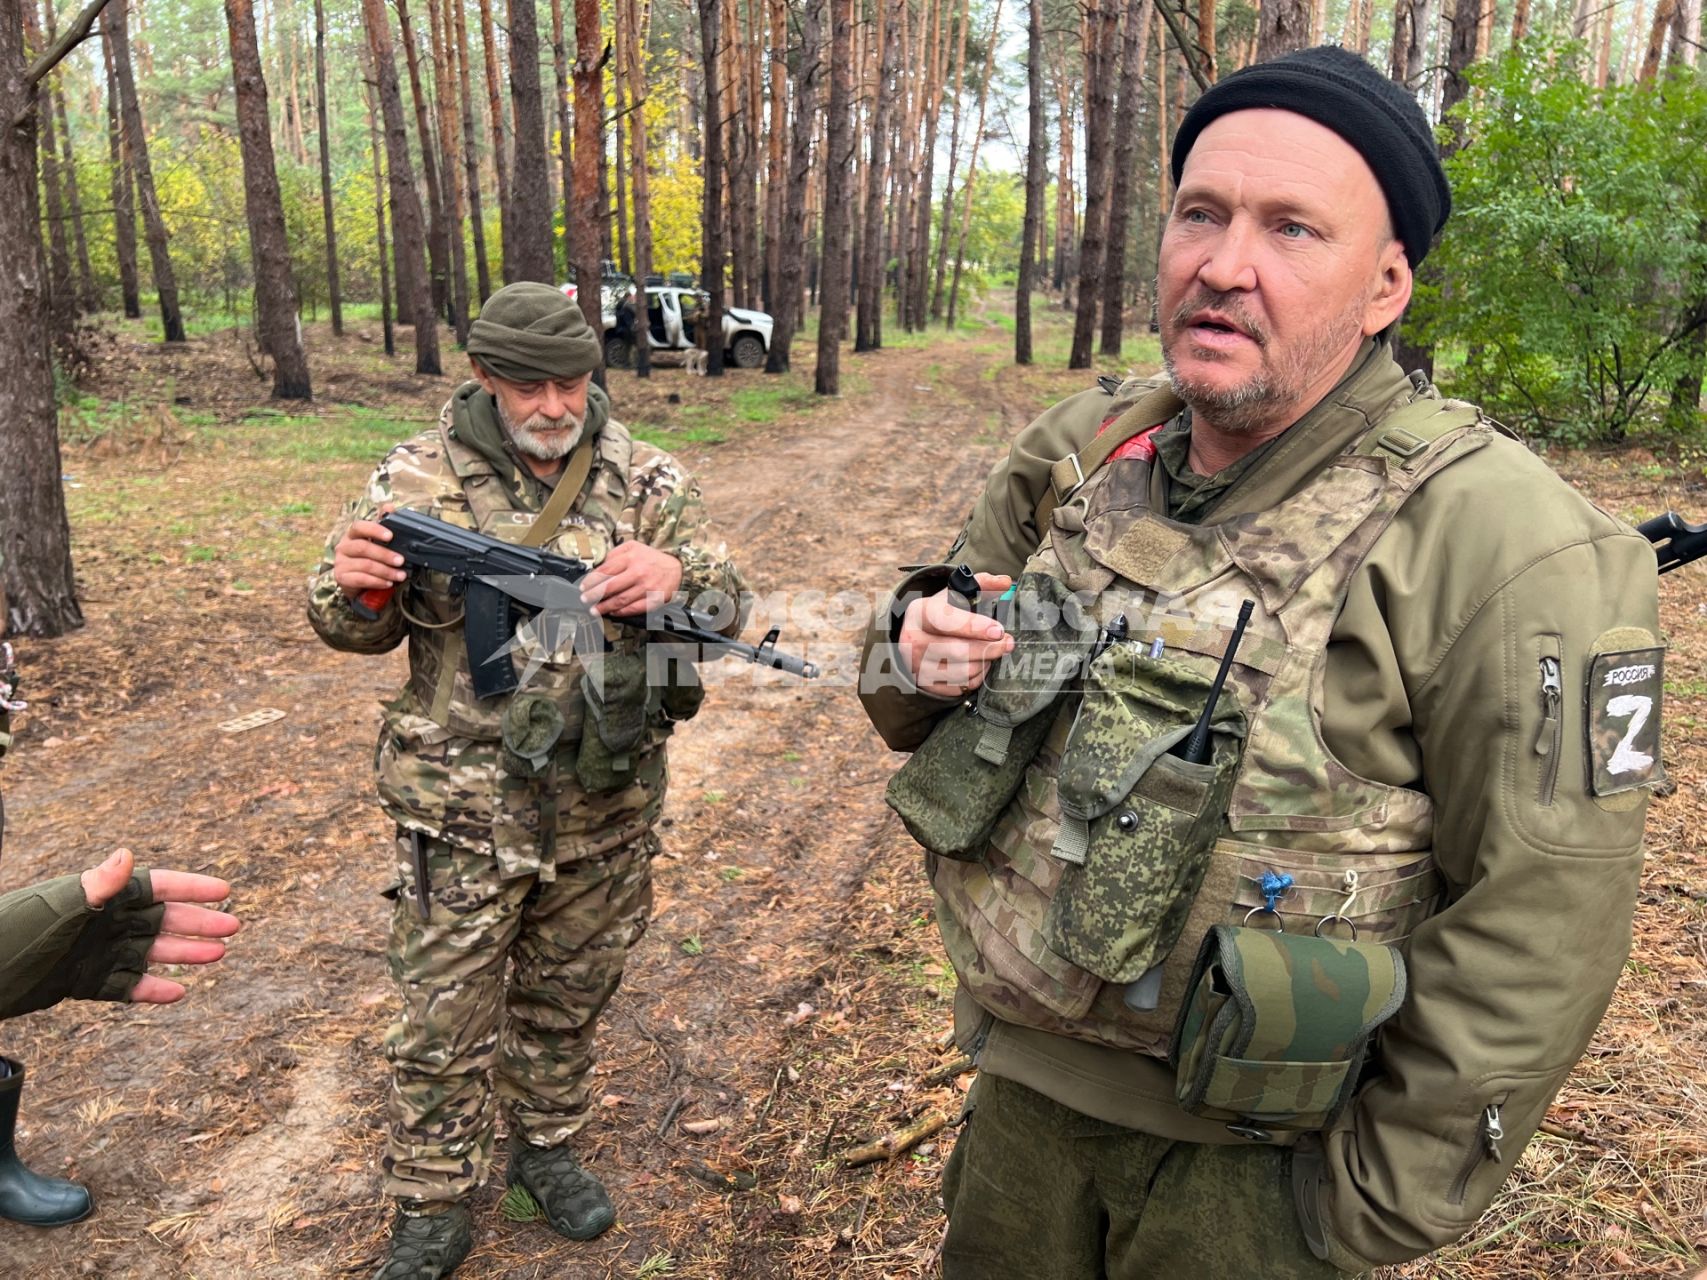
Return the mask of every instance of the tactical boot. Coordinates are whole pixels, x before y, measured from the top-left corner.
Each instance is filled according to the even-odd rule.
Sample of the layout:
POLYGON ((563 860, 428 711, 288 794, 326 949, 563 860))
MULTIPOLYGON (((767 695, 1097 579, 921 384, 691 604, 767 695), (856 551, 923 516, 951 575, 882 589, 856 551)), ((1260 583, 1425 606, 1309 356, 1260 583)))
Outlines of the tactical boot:
POLYGON ((608 1229, 615 1221, 615 1210, 604 1188, 597 1178, 582 1168, 568 1147, 536 1148, 512 1134, 510 1141, 510 1158, 507 1178, 510 1185, 522 1185, 540 1205, 552 1229, 572 1240, 590 1240, 608 1229))
POLYGON ((451 1275, 472 1249, 472 1216, 467 1205, 456 1203, 443 1212, 427 1215, 413 1215, 400 1211, 394 1221, 389 1253, 373 1280, 438 1280, 451 1275))
POLYGON ((14 1135, 25 1071, 21 1063, 0 1057, 0 1218, 34 1226, 49 1227, 71 1224, 88 1217, 93 1210, 92 1196, 85 1187, 70 1181, 38 1175, 27 1168, 16 1156, 14 1135))

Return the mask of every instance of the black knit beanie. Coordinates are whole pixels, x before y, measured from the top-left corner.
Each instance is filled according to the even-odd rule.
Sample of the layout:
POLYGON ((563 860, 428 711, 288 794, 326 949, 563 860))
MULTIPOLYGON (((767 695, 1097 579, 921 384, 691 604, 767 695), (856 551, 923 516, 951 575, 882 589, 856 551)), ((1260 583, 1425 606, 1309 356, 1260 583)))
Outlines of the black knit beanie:
POLYGON ((1338 133, 1365 158, 1384 192, 1396 234, 1405 246, 1412 269, 1420 264, 1451 211, 1451 194, 1428 122, 1412 94, 1382 74, 1360 56, 1339 47, 1325 45, 1302 50, 1240 70, 1210 87, 1187 112, 1172 146, 1172 177, 1178 185, 1187 155, 1203 129, 1220 116, 1244 109, 1275 108, 1300 114, 1338 133))

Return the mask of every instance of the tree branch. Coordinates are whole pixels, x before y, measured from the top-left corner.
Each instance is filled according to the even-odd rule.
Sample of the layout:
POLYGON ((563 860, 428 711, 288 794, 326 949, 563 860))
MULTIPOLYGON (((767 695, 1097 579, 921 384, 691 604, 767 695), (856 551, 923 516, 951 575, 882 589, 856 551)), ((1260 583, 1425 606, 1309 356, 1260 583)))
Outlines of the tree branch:
POLYGON ((108 0, 90 0, 68 27, 28 70, 25 78, 26 86, 32 88, 48 74, 78 45, 87 38, 96 19, 106 7, 108 0))
POLYGON ((1191 45, 1181 27, 1178 19, 1165 0, 1155 0, 1155 7, 1163 18, 1174 37, 1175 42, 1192 77, 1198 86, 1200 92, 1207 92, 1210 85, 1204 73, 1191 53, 1191 45))

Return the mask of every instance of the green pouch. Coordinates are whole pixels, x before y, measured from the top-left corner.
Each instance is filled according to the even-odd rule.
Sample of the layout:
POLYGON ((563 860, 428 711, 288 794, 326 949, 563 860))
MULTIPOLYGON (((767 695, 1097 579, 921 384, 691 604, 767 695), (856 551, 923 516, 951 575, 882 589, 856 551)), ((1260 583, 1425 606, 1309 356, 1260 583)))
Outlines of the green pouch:
POLYGON ((1068 864, 1045 921, 1044 938, 1055 953, 1113 984, 1132 983, 1167 957, 1180 935, 1207 868, 1233 786, 1245 734, 1245 719, 1230 691, 1222 693, 1211 723, 1211 759, 1204 763, 1190 763, 1168 752, 1189 734, 1208 698, 1213 677, 1185 660, 1169 656, 1149 659, 1140 643, 1113 644, 1093 661, 1057 777, 1062 822, 1052 853, 1068 864))
POLYGON ((996 664, 973 700, 944 716, 935 729, 890 780, 885 797, 917 842, 940 857, 976 861, 996 822, 1017 791, 1028 766, 1041 747, 1055 718, 1052 713, 1078 675, 1097 637, 1097 627, 1063 583, 1044 574, 1027 573, 1021 576, 1012 601, 1012 625, 1016 647, 996 664))
POLYGON ((549 699, 539 695, 519 694, 510 699, 501 719, 501 734, 503 761, 506 769, 512 776, 532 778, 544 776, 565 729, 565 722, 560 708, 549 699))
POLYGON ((1219 924, 1204 939, 1181 1012, 1174 1047, 1177 1101, 1187 1112, 1248 1126, 1255 1138, 1265 1129, 1313 1130, 1329 1126, 1352 1098, 1374 1031, 1400 1008, 1407 988, 1402 954, 1393 946, 1219 924))
POLYGON ((582 689, 586 717, 575 767, 578 784, 586 791, 596 793, 616 790, 628 785, 636 775, 639 747, 648 714, 648 692, 645 654, 614 651, 587 659, 582 689))

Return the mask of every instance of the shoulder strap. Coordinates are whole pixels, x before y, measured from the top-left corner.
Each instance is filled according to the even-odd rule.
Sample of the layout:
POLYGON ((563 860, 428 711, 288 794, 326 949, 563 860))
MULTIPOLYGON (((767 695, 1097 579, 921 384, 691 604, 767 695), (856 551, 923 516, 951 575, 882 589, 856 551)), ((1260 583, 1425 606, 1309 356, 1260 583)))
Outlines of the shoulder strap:
POLYGON ((522 545, 534 548, 542 547, 555 532, 579 495, 590 473, 595 449, 592 441, 584 441, 575 451, 545 505, 521 540, 522 545))
POLYGON ((1453 432, 1476 424, 1482 417, 1479 407, 1465 402, 1439 398, 1432 394, 1418 397, 1392 413, 1365 434, 1351 449, 1352 454, 1367 456, 1389 455, 1390 462, 1409 472, 1413 469, 1434 444, 1453 432))
POLYGON ((1053 511, 1072 496, 1108 459, 1115 450, 1138 431, 1168 421, 1185 407, 1169 386, 1164 384, 1146 393, 1105 428, 1082 449, 1056 462, 1050 471, 1050 487, 1045 491, 1036 508, 1035 525, 1040 538, 1046 536, 1053 511))

